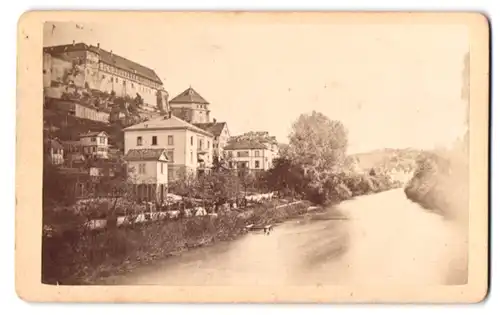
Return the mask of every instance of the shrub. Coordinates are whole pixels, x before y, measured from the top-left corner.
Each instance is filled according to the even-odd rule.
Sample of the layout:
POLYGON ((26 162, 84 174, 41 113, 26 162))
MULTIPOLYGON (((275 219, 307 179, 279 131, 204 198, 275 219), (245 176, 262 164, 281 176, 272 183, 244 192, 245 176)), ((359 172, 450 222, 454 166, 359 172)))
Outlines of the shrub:
POLYGON ((458 218, 464 219, 467 217, 468 203, 468 166, 466 158, 462 152, 450 152, 427 152, 421 155, 417 161, 417 167, 413 176, 404 189, 407 198, 419 204, 425 209, 451 219, 458 218))

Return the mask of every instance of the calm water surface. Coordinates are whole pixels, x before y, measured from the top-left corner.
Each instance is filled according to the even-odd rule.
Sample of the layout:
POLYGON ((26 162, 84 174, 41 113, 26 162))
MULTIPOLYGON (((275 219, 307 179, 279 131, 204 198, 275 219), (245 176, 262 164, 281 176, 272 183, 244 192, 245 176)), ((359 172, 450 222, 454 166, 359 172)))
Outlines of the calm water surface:
POLYGON ((417 205, 407 200, 402 190, 393 190, 348 201, 319 214, 312 214, 286 222, 278 226, 268 235, 261 232, 251 232, 234 241, 218 243, 212 246, 191 250, 144 267, 140 267, 129 273, 104 279, 102 284, 139 285, 204 285, 215 286, 230 285, 234 286, 255 285, 313 285, 372 284, 392 282, 411 284, 437 284, 449 281, 451 272, 455 281, 464 281, 466 274, 465 250, 463 233, 452 224, 442 221, 440 217, 426 212, 417 205))

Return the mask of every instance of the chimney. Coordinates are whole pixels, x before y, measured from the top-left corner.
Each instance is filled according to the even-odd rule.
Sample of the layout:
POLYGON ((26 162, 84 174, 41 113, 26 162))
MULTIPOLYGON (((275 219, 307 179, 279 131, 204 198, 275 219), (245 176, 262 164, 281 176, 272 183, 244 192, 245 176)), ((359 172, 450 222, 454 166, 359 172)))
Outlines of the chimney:
POLYGON ((217 121, 216 118, 213 118, 213 122, 215 125, 217 121))
POLYGON ((100 49, 100 43, 97 43, 97 48, 100 49))
POLYGON ((75 46, 75 40, 73 40, 72 45, 75 46))

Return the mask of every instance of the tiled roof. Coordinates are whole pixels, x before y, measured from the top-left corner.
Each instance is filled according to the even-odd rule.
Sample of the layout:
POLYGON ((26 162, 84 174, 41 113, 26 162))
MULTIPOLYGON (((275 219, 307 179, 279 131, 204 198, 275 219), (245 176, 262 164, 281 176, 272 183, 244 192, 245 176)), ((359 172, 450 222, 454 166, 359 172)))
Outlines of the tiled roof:
POLYGON ((170 99, 170 103, 178 103, 182 104, 191 103, 205 104, 209 104, 200 94, 190 87, 189 88, 180 94, 175 97, 171 100, 170 99))
POLYGON ((85 137, 95 137, 102 133, 103 133, 107 136, 108 136, 106 132, 102 131, 96 132, 90 131, 84 134, 79 134, 80 138, 85 137))
POLYGON ((179 118, 172 114, 169 119, 167 114, 166 116, 162 116, 158 118, 153 119, 134 125, 128 127, 124 129, 124 131, 137 130, 158 129, 162 130, 177 129, 189 129, 196 132, 210 136, 213 136, 213 134, 187 122, 179 118))
POLYGON ((124 158, 127 161, 157 161, 165 151, 165 149, 130 149, 127 153, 124 158))
POLYGON ((207 131, 211 133, 216 136, 220 136, 226 124, 225 122, 218 122, 214 123, 195 123, 194 125, 197 127, 207 131))
POLYGON ((45 47, 43 52, 52 53, 61 53, 73 51, 77 51, 86 50, 94 52, 100 55, 100 60, 103 62, 116 67, 139 75, 156 82, 162 85, 162 82, 154 70, 115 54, 107 51, 101 48, 83 43, 75 43, 74 45, 72 44, 61 45, 57 46, 45 47))
POLYGON ((229 143, 228 145, 224 147, 224 150, 232 150, 251 149, 267 149, 267 147, 263 144, 259 143, 255 141, 245 140, 241 140, 243 141, 237 141, 229 143))

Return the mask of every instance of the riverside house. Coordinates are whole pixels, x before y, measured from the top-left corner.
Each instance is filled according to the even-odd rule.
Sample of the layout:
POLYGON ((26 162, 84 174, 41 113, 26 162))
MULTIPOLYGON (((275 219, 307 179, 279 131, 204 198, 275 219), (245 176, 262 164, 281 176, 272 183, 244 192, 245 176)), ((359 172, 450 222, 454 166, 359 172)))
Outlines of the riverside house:
POLYGON ((141 200, 162 202, 166 196, 168 187, 168 158, 166 154, 166 150, 162 148, 158 148, 154 149, 129 149, 124 159, 127 163, 129 179, 134 186, 135 195, 141 200))
POLYGON ((252 140, 243 140, 241 141, 233 142, 224 147, 225 155, 229 163, 229 168, 236 169, 245 169, 254 172, 264 171, 272 167, 273 153, 266 145, 252 140))
POLYGON ((213 144, 214 138, 213 134, 195 126, 173 115, 169 112, 164 116, 146 121, 135 125, 130 126, 124 129, 124 151, 126 155, 129 150, 138 149, 165 149, 168 160, 168 177, 169 181, 178 179, 189 173, 193 174, 206 172, 212 167, 213 157, 213 144))

